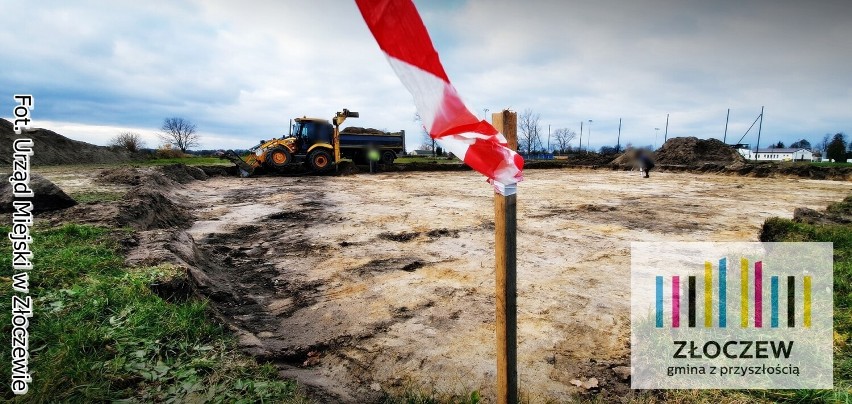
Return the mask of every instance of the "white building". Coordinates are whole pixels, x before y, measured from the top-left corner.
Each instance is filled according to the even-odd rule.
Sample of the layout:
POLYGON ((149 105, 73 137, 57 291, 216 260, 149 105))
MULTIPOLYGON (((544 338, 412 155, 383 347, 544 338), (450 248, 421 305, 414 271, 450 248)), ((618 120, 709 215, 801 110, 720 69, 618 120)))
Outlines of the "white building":
POLYGON ((752 152, 750 149, 744 148, 738 148, 737 150, 747 159, 761 161, 815 161, 813 154, 810 150, 802 148, 771 148, 759 149, 757 153, 752 152))

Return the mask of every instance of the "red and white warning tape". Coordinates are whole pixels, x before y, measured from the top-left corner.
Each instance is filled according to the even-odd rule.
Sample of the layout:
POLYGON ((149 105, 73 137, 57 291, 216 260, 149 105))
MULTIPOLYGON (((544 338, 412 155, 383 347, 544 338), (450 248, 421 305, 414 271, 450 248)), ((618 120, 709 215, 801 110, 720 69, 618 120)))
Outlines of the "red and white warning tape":
POLYGON ((497 191, 505 194, 514 191, 514 184, 522 180, 523 157, 507 147, 507 139, 486 121, 477 119, 467 108, 450 82, 418 12, 411 0, 355 0, 368 26, 398 77, 413 96, 423 124, 429 134, 445 149, 461 159, 469 166, 489 178, 497 191))

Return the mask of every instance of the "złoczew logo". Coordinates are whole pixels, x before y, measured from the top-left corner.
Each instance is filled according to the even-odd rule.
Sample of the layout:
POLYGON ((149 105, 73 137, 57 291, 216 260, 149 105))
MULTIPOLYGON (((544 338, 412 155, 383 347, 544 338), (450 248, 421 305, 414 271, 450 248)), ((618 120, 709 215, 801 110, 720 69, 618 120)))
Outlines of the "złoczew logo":
POLYGON ((832 243, 633 243, 631 250, 631 358, 633 388, 832 388, 832 243))

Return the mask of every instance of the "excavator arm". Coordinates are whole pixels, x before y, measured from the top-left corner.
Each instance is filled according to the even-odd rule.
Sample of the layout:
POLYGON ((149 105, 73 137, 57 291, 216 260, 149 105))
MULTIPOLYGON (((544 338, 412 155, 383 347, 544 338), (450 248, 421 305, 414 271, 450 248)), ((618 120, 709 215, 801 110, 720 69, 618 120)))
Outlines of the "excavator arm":
POLYGON ((339 127, 346 119, 350 117, 355 118, 359 118, 359 112, 350 111, 347 109, 343 109, 343 111, 336 113, 333 119, 334 129, 333 137, 334 141, 334 155, 335 163, 339 163, 341 160, 340 148, 339 127))
POLYGON ((254 173, 255 167, 245 161, 236 153, 232 150, 228 150, 219 154, 220 158, 229 160, 237 166, 240 172, 241 177, 249 177, 254 173))

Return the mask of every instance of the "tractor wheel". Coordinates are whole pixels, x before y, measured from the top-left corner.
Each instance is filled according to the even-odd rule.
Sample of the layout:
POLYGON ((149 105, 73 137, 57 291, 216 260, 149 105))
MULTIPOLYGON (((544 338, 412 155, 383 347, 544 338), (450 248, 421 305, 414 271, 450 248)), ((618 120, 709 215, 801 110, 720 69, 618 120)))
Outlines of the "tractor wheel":
POLYGON ((332 156, 328 151, 324 150, 314 150, 310 155, 309 159, 309 163, 313 171, 321 172, 326 170, 331 167, 332 163, 332 156))
POLYGON ((292 159, 290 152, 286 148, 280 147, 275 147, 270 150, 266 153, 266 157, 265 161, 270 167, 279 169, 284 167, 290 163, 292 159))
POLYGON ((384 151, 381 156, 381 162, 384 164, 393 164, 394 161, 396 157, 395 152, 387 150, 389 151, 384 151))

